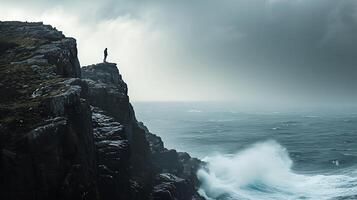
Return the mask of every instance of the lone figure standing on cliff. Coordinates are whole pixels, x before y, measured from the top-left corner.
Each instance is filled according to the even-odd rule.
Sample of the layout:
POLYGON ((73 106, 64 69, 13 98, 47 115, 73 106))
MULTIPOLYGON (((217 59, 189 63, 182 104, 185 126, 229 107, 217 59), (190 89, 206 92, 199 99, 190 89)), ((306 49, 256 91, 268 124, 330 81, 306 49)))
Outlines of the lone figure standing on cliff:
POLYGON ((104 58, 103 62, 106 63, 106 59, 108 55, 107 48, 105 48, 104 53, 104 58))

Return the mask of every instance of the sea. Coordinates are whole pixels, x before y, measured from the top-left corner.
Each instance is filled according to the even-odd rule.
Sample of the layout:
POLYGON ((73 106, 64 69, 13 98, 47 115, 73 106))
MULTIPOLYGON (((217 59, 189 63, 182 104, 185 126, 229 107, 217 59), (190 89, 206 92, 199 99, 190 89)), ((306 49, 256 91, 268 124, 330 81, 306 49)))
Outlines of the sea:
POLYGON ((357 200, 357 108, 337 108, 333 107, 288 109, 263 109, 245 108, 225 102, 133 102, 137 119, 144 122, 151 132, 161 136, 167 148, 172 148, 190 153, 194 157, 200 158, 207 163, 206 167, 199 170, 197 176, 201 183, 199 193, 208 200, 357 200))

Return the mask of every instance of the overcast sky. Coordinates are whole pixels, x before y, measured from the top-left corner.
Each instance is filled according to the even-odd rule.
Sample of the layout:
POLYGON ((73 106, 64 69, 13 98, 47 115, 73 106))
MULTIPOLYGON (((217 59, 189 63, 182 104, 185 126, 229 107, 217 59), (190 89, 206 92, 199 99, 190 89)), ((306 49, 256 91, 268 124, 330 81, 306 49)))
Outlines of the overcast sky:
POLYGON ((355 103, 357 99, 357 0, 351 0, 174 0, 120 0, 82 1, 34 0, 28 1, 0 0, 0 20, 14 20, 43 21, 56 27, 68 36, 75 37, 78 43, 80 63, 84 65, 101 62, 103 49, 107 46, 109 54, 108 61, 119 63, 119 69, 128 85, 131 99, 136 101, 147 100, 175 101, 194 100, 224 100, 242 102, 266 102, 278 104, 329 103, 355 103))

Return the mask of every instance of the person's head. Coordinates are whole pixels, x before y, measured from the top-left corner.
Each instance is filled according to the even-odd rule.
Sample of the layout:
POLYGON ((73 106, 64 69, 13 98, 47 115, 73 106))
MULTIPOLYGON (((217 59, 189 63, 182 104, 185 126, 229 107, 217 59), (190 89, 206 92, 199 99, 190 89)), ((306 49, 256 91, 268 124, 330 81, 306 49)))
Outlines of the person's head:
POLYGON ((107 48, 104 49, 107 50, 107 48))

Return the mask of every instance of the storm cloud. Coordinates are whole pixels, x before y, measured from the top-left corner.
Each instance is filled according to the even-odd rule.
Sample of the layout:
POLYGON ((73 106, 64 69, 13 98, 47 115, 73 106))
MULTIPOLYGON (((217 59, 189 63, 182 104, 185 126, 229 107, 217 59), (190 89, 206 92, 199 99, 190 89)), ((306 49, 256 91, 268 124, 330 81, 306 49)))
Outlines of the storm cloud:
POLYGON ((130 94, 133 100, 223 100, 243 102, 305 103, 314 102, 339 103, 354 103, 357 99, 357 1, 351 0, 224 0, 220 1, 200 0, 182 0, 178 1, 156 0, 51 1, 38 0, 28 1, 13 1, 1 0, 0 20, 9 20, 43 21, 57 27, 67 35, 77 37, 81 64, 85 65, 100 61, 104 47, 109 47, 109 60, 119 63, 119 68, 130 87, 130 94))

